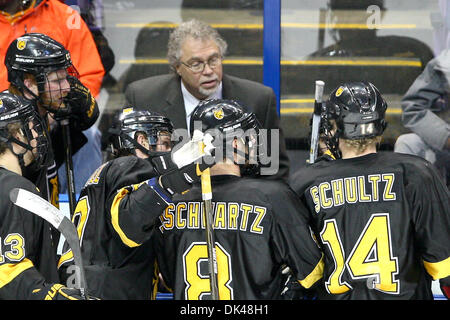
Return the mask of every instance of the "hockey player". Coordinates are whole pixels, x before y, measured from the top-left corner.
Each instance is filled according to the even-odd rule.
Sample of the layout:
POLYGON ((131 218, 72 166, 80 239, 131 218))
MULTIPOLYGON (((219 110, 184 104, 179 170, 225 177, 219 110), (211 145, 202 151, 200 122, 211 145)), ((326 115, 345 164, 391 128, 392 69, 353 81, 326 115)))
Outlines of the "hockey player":
POLYGON ((24 171, 24 176, 31 180, 40 190, 43 197, 58 207, 59 203, 58 194, 59 196, 57 173, 57 169, 64 161, 64 145, 62 129, 58 121, 52 121, 51 129, 47 117, 51 117, 57 120, 70 119, 70 133, 72 153, 76 153, 88 140, 82 132, 92 126, 98 118, 99 112, 97 103, 87 88, 77 78, 78 74, 73 65, 68 51, 59 43, 46 35, 38 33, 28 33, 12 41, 7 50, 5 60, 5 64, 8 72, 9 92, 16 95, 22 96, 31 101, 49 129, 51 144, 48 154, 48 167, 38 169, 34 166, 24 171))
POLYGON ((1 186, 0 207, 0 299, 14 299, 27 300, 34 299, 57 300, 74 300, 82 298, 80 290, 68 288, 59 283, 57 272, 57 263, 50 232, 50 225, 43 219, 26 210, 14 205, 9 196, 10 191, 15 188, 21 188, 39 195, 39 190, 28 180, 22 177, 22 173, 31 165, 38 167, 45 164, 46 155, 48 148, 48 140, 42 121, 28 100, 6 93, 0 93, 0 182, 1 186))
POLYGON ((442 279, 443 291, 448 290, 450 271, 450 225, 449 194, 431 164, 418 157, 388 152, 377 152, 377 146, 386 127, 385 114, 387 104, 375 86, 367 82, 352 82, 342 84, 331 93, 327 106, 327 127, 325 141, 337 161, 321 161, 303 168, 293 176, 291 186, 307 206, 310 212, 310 223, 325 254, 324 281, 318 296, 323 299, 433 299, 431 288, 431 279, 442 279))
MULTIPOLYGON (((190 127, 191 131, 200 123, 203 132, 213 132, 216 137, 215 163, 211 170, 214 236, 217 261, 219 298, 223 300, 236 299, 281 299, 281 293, 286 279, 282 272, 284 264, 289 265, 295 277, 307 288, 314 284, 321 276, 322 254, 311 236, 310 230, 302 216, 306 210, 290 188, 284 182, 263 180, 248 176, 242 177, 241 172, 251 170, 257 171, 261 147, 260 126, 254 114, 246 112, 243 106, 232 100, 207 100, 196 107, 192 114, 190 127), (223 141, 221 157, 217 141, 223 141)), ((204 212, 201 188, 197 183, 190 191, 182 195, 176 195, 161 217, 161 224, 156 232, 158 261, 162 275, 168 287, 173 290, 175 299, 185 300, 211 299, 211 287, 208 270, 204 212)))
MULTIPOLYGON (((113 130, 113 148, 117 157, 98 168, 87 182, 81 192, 72 220, 77 227, 80 238, 87 282, 94 295, 103 299, 129 299, 138 300, 155 298, 158 277, 152 240, 152 229, 157 219, 171 200, 172 194, 190 189, 192 182, 198 180, 195 153, 186 154, 183 158, 188 164, 179 169, 177 164, 171 161, 171 150, 172 146, 171 135, 173 128, 169 119, 148 111, 135 111, 131 108, 124 108, 113 130)), ((72 252, 65 247, 59 265, 60 278, 70 280, 73 271, 68 267, 73 263, 72 252)), ((198 150, 198 143, 188 143, 177 151, 184 152, 183 148, 191 146, 198 150)), ((201 172, 207 166, 203 164, 199 168, 201 172)))

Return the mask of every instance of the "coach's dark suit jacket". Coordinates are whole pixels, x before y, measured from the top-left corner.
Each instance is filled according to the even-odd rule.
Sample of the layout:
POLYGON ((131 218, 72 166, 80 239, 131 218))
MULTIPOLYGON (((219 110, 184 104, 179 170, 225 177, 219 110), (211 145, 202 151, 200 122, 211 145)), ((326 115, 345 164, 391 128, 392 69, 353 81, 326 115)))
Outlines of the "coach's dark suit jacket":
MULTIPOLYGON (((168 74, 151 77, 133 82, 127 87, 125 94, 126 102, 138 109, 145 109, 159 113, 169 118, 176 129, 181 128, 187 129, 185 108, 181 88, 181 78, 175 74, 168 74)), ((250 108, 255 114, 264 129, 279 129, 279 119, 276 108, 276 97, 272 89, 259 83, 227 75, 223 75, 222 84, 222 95, 223 99, 233 99, 239 101, 244 105, 250 108)), ((280 128, 280 159, 278 172, 274 177, 281 177, 287 180, 289 173, 289 160, 287 154, 283 133, 280 128)))

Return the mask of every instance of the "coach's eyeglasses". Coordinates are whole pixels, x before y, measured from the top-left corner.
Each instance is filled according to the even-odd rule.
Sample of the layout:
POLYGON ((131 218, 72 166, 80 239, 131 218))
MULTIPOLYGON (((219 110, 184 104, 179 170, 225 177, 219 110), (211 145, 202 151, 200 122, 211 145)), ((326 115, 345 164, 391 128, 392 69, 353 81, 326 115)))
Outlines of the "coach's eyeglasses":
POLYGON ((196 61, 191 64, 187 64, 184 62, 180 62, 188 68, 194 73, 199 73, 203 72, 206 65, 207 64, 212 69, 214 69, 220 65, 222 61, 222 57, 218 56, 213 56, 207 61, 196 61))

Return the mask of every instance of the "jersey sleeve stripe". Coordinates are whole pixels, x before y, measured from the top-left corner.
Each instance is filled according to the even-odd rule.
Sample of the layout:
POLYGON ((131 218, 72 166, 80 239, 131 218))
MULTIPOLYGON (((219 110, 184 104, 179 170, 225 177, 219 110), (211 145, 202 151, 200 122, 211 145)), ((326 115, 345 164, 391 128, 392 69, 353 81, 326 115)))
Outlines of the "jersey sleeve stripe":
POLYGON ((125 188, 121 188, 123 189, 119 190, 112 203, 111 208, 111 214, 112 224, 114 229, 117 233, 124 244, 130 247, 137 247, 141 245, 137 243, 127 237, 125 233, 121 228, 119 224, 119 208, 120 202, 129 192, 129 190, 125 188))
POLYGON ((309 288, 320 279, 323 277, 324 267, 324 257, 322 253, 322 256, 320 260, 312 272, 306 277, 302 280, 297 281, 303 286, 303 287, 307 289, 309 288))
POLYGON ((70 249, 60 257, 57 267, 59 269, 63 264, 73 260, 73 254, 71 249, 70 249))
POLYGON ((24 258, 21 262, 17 263, 10 263, 4 264, 0 266, 0 288, 1 288, 6 285, 12 281, 20 274, 24 271, 35 266, 33 264, 30 259, 24 258))
POLYGON ((450 276, 450 257, 448 257, 448 258, 442 261, 433 263, 423 260, 425 268, 430 275, 432 276, 433 280, 444 278, 448 276, 450 276))

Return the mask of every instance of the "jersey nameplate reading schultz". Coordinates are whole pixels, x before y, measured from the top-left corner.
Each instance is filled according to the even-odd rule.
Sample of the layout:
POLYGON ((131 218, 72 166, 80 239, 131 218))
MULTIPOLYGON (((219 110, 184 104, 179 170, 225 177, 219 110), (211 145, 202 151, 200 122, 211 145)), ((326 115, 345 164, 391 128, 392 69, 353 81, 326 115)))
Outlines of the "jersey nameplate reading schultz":
POLYGON ((394 173, 386 173, 382 174, 374 174, 366 176, 351 177, 341 178, 323 182, 317 185, 314 185, 308 190, 315 205, 315 210, 318 214, 321 209, 328 209, 337 206, 343 205, 344 203, 353 204, 359 202, 393 201, 397 199, 397 194, 393 190, 395 175, 394 173))

